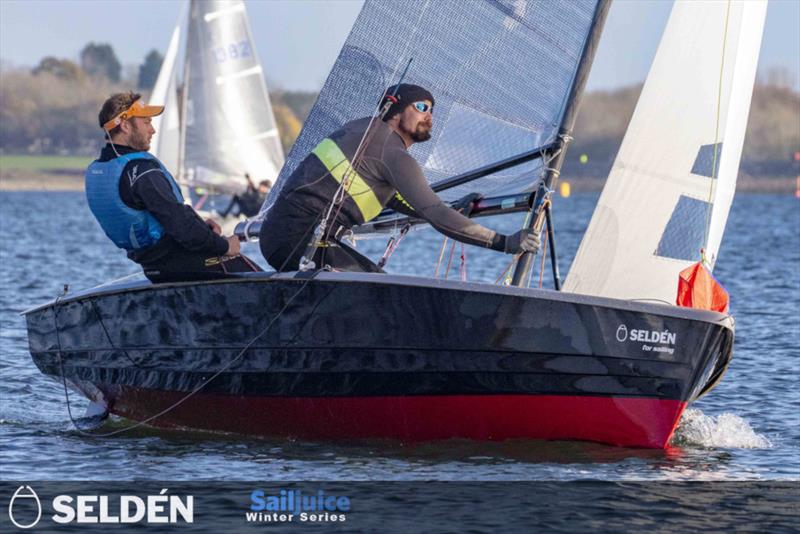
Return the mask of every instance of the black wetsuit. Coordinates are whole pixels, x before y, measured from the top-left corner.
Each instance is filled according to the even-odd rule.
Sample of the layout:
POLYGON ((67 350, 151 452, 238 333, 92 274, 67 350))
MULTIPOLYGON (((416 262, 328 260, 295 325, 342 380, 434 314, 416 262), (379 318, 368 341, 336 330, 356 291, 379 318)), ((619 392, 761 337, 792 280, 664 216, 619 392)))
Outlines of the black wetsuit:
MULTIPOLYGON (((137 210, 148 210, 164 228, 164 236, 152 246, 127 252, 128 258, 141 265, 147 277, 156 282, 202 279, 228 272, 253 271, 252 262, 238 258, 223 261, 222 256, 228 251, 228 241, 220 235, 215 234, 190 206, 177 201, 168 181, 156 161, 147 159, 135 159, 126 164, 119 182, 119 193, 122 200, 127 206, 137 210)), ((109 143, 101 150, 100 161, 108 161, 122 155, 138 151, 127 146, 115 145, 116 153, 109 143)))
MULTIPOLYGON (((444 204, 429 186, 418 163, 408 152, 402 138, 383 122, 376 120, 366 140, 362 155, 354 168, 362 182, 352 184, 341 205, 334 208, 335 218, 330 228, 332 235, 341 237, 342 231, 371 220, 384 206, 424 219, 440 232, 461 242, 503 251, 506 237, 477 224, 444 204)), ((305 158, 284 184, 275 202, 266 214, 261 228, 260 243, 262 254, 275 269, 286 271, 296 270, 316 227, 321 220, 340 184, 335 176, 349 166, 369 124, 370 118, 362 118, 348 123, 332 134, 305 158)), ((333 237, 320 246, 314 259, 317 267, 328 265, 341 270, 378 271, 377 266, 333 237)))

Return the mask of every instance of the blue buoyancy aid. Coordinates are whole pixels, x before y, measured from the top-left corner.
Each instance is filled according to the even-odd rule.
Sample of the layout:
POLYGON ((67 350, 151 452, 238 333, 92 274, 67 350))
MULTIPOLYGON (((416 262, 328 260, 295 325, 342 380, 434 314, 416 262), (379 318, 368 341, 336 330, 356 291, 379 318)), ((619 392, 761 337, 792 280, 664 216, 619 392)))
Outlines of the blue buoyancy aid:
POLYGON ((146 248, 153 245, 160 240, 164 233, 163 227, 154 216, 145 210, 134 209, 125 204, 119 194, 119 181, 127 164, 135 159, 147 159, 155 161, 170 184, 177 200, 183 202, 184 198, 175 180, 157 158, 147 152, 134 152, 106 161, 94 161, 87 169, 85 176, 85 190, 89 207, 108 237, 119 247, 129 251, 146 248))

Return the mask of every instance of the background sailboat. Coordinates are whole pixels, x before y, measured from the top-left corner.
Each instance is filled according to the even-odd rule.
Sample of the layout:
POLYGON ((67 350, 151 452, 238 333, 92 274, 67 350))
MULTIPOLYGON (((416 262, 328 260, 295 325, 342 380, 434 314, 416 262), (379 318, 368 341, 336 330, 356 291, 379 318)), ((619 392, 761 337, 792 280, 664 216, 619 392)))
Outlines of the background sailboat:
POLYGON ((274 182, 283 163, 284 158, 262 68, 255 49, 244 3, 240 0, 191 0, 188 5, 188 17, 183 13, 174 31, 150 100, 166 106, 165 113, 155 121, 156 134, 151 145, 151 152, 161 159, 188 191, 187 198, 198 200, 197 189, 210 194, 201 207, 212 212, 226 208, 231 195, 244 192, 247 188, 246 173, 256 184, 263 180, 274 182), (183 35, 186 35, 183 54, 179 54, 183 35))

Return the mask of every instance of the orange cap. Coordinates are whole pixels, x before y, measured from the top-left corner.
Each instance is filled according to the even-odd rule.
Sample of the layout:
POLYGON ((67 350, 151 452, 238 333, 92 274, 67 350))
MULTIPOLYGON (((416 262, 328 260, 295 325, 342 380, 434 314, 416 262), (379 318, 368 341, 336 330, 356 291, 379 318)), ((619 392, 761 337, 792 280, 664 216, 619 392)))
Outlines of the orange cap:
POLYGON ((159 115, 164 111, 164 106, 152 106, 144 104, 140 99, 138 99, 132 103, 130 107, 124 110, 104 124, 103 127, 106 131, 110 131, 119 125, 123 121, 135 117, 151 117, 159 115))

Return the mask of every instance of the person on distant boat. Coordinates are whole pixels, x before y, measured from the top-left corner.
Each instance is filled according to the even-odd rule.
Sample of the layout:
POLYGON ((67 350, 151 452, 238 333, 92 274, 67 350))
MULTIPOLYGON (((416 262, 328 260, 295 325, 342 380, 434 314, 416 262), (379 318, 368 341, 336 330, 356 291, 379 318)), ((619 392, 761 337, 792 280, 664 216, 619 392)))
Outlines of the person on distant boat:
POLYGON ((237 237, 222 237, 219 225, 210 219, 202 220, 191 206, 186 205, 178 184, 160 161, 148 152, 154 131, 150 118, 163 112, 163 106, 150 106, 143 103, 140 94, 116 93, 106 100, 99 114, 99 123, 108 140, 99 157, 86 169, 85 186, 89 207, 107 236, 119 247, 125 249, 129 258, 142 266, 146 277, 155 282, 191 280, 219 277, 225 273, 260 270, 255 264, 240 254, 240 243, 237 237))
POLYGON ((261 252, 269 264, 278 271, 296 271, 321 220, 325 217, 342 180, 347 176, 351 182, 341 203, 333 207, 323 243, 319 242, 312 259, 318 268, 328 265, 335 269, 350 271, 382 272, 377 265, 340 240, 347 231, 376 217, 385 207, 423 219, 447 236, 461 242, 512 254, 538 251, 540 237, 526 228, 511 235, 503 235, 475 223, 459 211, 469 212, 480 195, 474 194, 464 197, 451 208, 445 204, 430 187, 418 163, 407 151, 413 144, 430 140, 433 123, 434 96, 427 90, 411 83, 388 88, 380 107, 392 102, 382 121, 368 117, 349 122, 320 142, 289 177, 262 222, 260 237, 261 252), (353 159, 363 139, 363 148, 352 172, 353 159))
POLYGON ((259 182, 258 187, 255 186, 249 174, 245 173, 245 178, 248 183, 247 189, 244 193, 238 194, 233 196, 230 203, 226 209, 220 212, 220 216, 225 217, 232 212, 235 207, 238 206, 238 211, 237 215, 243 215, 246 217, 252 217, 258 214, 272 186, 272 182, 268 180, 263 180, 259 182))

